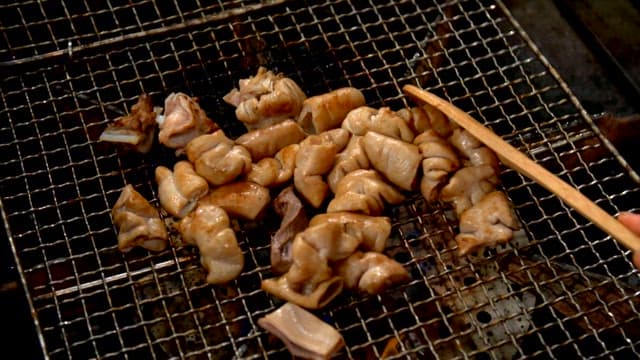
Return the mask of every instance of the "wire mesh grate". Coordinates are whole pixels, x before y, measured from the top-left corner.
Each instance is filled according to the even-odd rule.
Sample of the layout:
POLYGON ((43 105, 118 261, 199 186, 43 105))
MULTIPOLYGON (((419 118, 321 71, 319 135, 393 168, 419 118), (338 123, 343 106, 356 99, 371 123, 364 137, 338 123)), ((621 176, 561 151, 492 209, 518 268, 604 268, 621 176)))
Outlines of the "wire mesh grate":
MULTIPOLYGON (((1 5, 0 20, 4 36, 0 60, 30 58, 27 69, 13 71, 15 63, 4 62, 0 93, 1 200, 7 231, 31 305, 44 351, 51 358, 90 357, 267 358, 287 355, 286 349, 257 326, 257 320, 281 303, 260 290, 260 280, 272 276, 269 265, 269 234, 279 224, 273 213, 257 222, 233 222, 246 261, 244 272, 228 287, 206 285, 194 248, 174 247, 155 255, 139 249, 121 255, 109 212, 124 185, 131 184, 157 206, 154 168, 175 162, 174 154, 157 145, 150 156, 124 156, 96 139, 109 121, 124 113, 142 91, 148 93, 157 105, 171 92, 180 91, 199 97, 203 108, 233 137, 243 132, 222 96, 262 65, 292 77, 309 96, 347 85, 361 88, 370 106, 389 106, 396 109, 412 105, 401 93, 403 84, 413 83, 445 96, 553 172, 575 186, 610 213, 638 209, 640 194, 635 175, 595 134, 593 125, 499 1, 463 0, 437 3, 402 0, 390 3, 378 1, 282 2, 253 11, 206 18, 221 11, 259 3, 234 1, 216 3, 109 0, 99 10, 94 3, 25 2, 1 5), (70 58, 52 60, 47 54, 66 48, 68 42, 90 49, 70 58), (197 18, 206 19, 197 26, 168 30, 173 24, 197 18), (117 37, 137 33, 135 44, 117 37), (92 45, 111 38, 105 48, 92 45)), ((524 229, 512 244, 465 258, 457 257, 453 237, 458 226, 449 209, 414 196, 401 205, 387 210, 395 225, 386 252, 409 270, 412 281, 375 297, 345 293, 317 315, 338 328, 349 345, 338 355, 348 358, 379 358, 392 346, 395 358, 518 357, 638 357, 638 274, 628 262, 628 252, 541 187, 508 168, 500 174, 504 188, 514 204, 524 229)))

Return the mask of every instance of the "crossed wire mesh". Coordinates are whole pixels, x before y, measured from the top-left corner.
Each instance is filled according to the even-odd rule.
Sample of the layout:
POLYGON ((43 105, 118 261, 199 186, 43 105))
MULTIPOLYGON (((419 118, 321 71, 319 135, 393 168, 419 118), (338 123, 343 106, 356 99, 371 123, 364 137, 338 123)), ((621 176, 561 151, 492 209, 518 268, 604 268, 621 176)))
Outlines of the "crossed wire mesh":
MULTIPOLYGON (((638 210, 640 195, 635 173, 597 136, 595 127, 500 2, 465 0, 436 3, 405 0, 390 3, 374 1, 286 2, 260 10, 230 14, 162 35, 163 27, 250 4, 239 0, 208 5, 199 2, 107 1, 98 10, 93 3, 18 2, 1 6, 3 77, 0 88, 1 205, 8 235, 29 300, 41 343, 47 357, 152 358, 258 358, 287 356, 286 349, 257 326, 257 321, 282 303, 260 290, 260 280, 274 276, 269 267, 269 235, 280 223, 272 212, 257 222, 233 221, 246 260, 245 271, 229 286, 207 286, 195 248, 176 246, 157 254, 138 249, 121 255, 109 212, 125 184, 131 184, 157 207, 157 190, 153 175, 156 166, 174 164, 176 155, 158 145, 147 156, 124 154, 96 139, 109 121, 127 112, 141 92, 147 92, 158 106, 169 93, 177 90, 198 97, 203 108, 232 138, 244 131, 234 119, 233 109, 220 98, 262 65, 293 78, 309 96, 344 86, 361 88, 370 106, 398 108, 415 105, 401 94, 403 84, 417 84, 449 99, 613 214, 623 210, 638 210), (111 46, 64 59, 51 59, 46 55, 73 46, 87 46, 108 39, 111 46), (29 62, 25 70, 12 71, 15 59, 29 62), (123 34, 137 34, 139 42, 118 41, 123 34), (147 38, 143 32, 160 29, 147 38)), ((374 297, 347 292, 317 314, 340 331, 348 345, 338 355, 352 359, 390 357, 595 357, 638 356, 638 274, 628 262, 628 252, 541 187, 506 167, 501 174, 502 186, 514 204, 523 228, 512 244, 459 259, 453 239, 458 223, 444 204, 428 204, 417 194, 387 212, 394 224, 386 253, 404 265, 411 274, 411 281, 374 297)))

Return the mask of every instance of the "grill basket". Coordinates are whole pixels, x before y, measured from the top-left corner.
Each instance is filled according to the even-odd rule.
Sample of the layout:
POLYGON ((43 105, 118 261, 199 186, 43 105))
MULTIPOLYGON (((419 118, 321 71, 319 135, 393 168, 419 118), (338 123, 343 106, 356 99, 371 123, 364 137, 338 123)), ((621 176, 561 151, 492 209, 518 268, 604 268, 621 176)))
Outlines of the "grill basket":
MULTIPOLYGON (((451 100, 532 158, 573 185, 611 214, 640 207, 639 178, 600 133, 562 80, 499 1, 461 0, 435 3, 415 0, 383 1, 199 1, 109 0, 100 2, 28 1, 0 4, 0 155, 0 203, 6 231, 27 296, 43 352, 50 358, 277 358, 289 354, 282 344, 257 326, 257 320, 282 304, 259 288, 262 279, 273 277, 269 264, 269 233, 277 229, 278 219, 271 213, 259 222, 233 222, 246 262, 244 272, 227 287, 206 285, 195 248, 176 246, 155 255, 139 248, 123 255, 118 251, 110 211, 125 184, 131 184, 156 206, 155 166, 174 164, 175 155, 157 144, 148 156, 124 155, 96 139, 110 120, 126 113, 141 92, 147 92, 159 106, 170 92, 179 91, 198 97, 203 108, 232 138, 243 131, 222 96, 262 65, 293 78, 309 96, 348 85, 362 90, 369 106, 398 109, 414 105, 400 92, 404 84, 416 84, 451 100)), ((547 191, 506 167, 501 174, 502 186, 513 203, 523 227, 511 244, 463 258, 457 256, 454 239, 457 223, 448 207, 426 203, 418 194, 388 211, 394 226, 386 253, 406 266, 412 281, 374 297, 345 293, 317 314, 340 331, 348 345, 337 356, 351 359, 379 358, 384 354, 396 358, 640 357, 639 279, 626 250, 547 191)))

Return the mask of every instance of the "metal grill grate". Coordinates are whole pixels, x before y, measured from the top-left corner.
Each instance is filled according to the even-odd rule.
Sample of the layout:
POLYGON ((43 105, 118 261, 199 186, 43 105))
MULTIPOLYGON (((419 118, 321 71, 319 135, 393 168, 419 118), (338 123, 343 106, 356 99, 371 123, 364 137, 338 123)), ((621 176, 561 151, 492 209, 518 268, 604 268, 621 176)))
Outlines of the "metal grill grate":
MULTIPOLYGON (((281 304, 260 290, 260 280, 269 277, 269 233, 278 225, 273 215, 257 223, 234 223, 246 260, 245 272, 228 287, 205 285, 196 252, 193 248, 176 247, 155 255, 139 249, 123 255, 119 252, 109 210, 127 182, 157 204, 153 168, 174 163, 174 155, 158 146, 150 156, 122 156, 96 139, 109 120, 124 113, 142 91, 150 94, 157 105, 173 90, 200 97, 203 108, 233 137, 241 132, 233 121, 233 110, 221 101, 222 96, 261 65, 293 77, 309 96, 347 85, 361 89, 370 105, 398 108, 411 105, 400 92, 403 84, 414 83, 447 97, 540 163, 574 185, 610 213, 638 209, 640 193, 636 174, 598 137, 589 118, 499 1, 463 0, 435 4, 424 1, 311 1, 259 3, 232 1, 208 5, 195 2, 107 1, 98 10, 93 3, 67 4, 54 0, 1 5, 3 78, 0 83, 0 196, 5 223, 43 348, 49 357, 149 358, 261 358, 287 355, 286 349, 257 326, 257 320, 281 304), (60 57, 70 41, 74 56, 60 57), (29 65, 16 72, 17 64, 29 65)), ((418 196, 388 211, 395 224, 387 251, 413 275, 410 283, 376 296, 343 295, 318 314, 341 331, 348 345, 339 356, 356 359, 381 356, 386 346, 396 343, 397 357, 639 357, 638 271, 632 270, 626 251, 548 192, 506 168, 500 176, 525 229, 511 245, 466 258, 457 258, 452 240, 457 222, 446 208, 427 204, 418 196)))

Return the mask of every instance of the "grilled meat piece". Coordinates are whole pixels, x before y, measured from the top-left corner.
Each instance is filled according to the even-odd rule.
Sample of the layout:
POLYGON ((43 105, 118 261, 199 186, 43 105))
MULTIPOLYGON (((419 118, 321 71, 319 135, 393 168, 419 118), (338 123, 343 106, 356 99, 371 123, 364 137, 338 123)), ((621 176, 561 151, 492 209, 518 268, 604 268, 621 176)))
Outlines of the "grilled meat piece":
POLYGON ((158 184, 158 195, 160 203, 167 212, 175 217, 182 218, 194 209, 199 199, 206 195, 209 190, 208 184, 206 180, 195 172, 192 164, 187 161, 178 161, 174 166, 173 172, 169 169, 163 166, 158 166, 155 171, 155 177, 158 184))
POLYGON ((334 212, 332 213, 318 214, 311 219, 309 223, 310 227, 325 223, 336 223, 342 225, 345 232, 362 239, 358 247, 365 251, 382 252, 386 246, 387 240, 391 232, 391 222, 388 217, 363 215, 349 212, 334 212))
POLYGON ((452 203, 458 217, 466 210, 478 202, 488 193, 494 190, 498 182, 497 176, 493 168, 487 165, 464 167, 458 170, 451 178, 448 184, 441 189, 440 196, 441 201, 452 203))
POLYGON ((320 207, 327 195, 329 190, 328 184, 324 181, 323 176, 330 171, 333 165, 337 151, 334 143, 319 135, 311 135, 301 142, 300 147, 296 155, 294 175, 294 184, 296 189, 309 204, 316 208, 320 207))
POLYGON ((292 262, 291 245, 296 235, 306 229, 309 224, 309 221, 303 203, 296 195, 293 187, 289 186, 280 192, 280 194, 274 199, 273 205, 276 212, 281 218, 280 228, 271 236, 271 266, 273 271, 277 273, 285 273, 289 268, 292 262))
POLYGON ((342 151, 347 145, 350 139, 351 135, 347 130, 339 128, 328 130, 321 133, 317 134, 324 142, 329 142, 333 143, 336 147, 336 152, 342 151))
POLYGON ((226 213, 222 208, 209 204, 201 203, 195 210, 175 225, 185 242, 198 247, 200 254, 200 260, 202 265, 208 272, 206 279, 207 283, 214 284, 224 284, 236 278, 242 271, 244 264, 244 256, 241 249, 238 245, 235 234, 229 225, 229 219, 226 213))
POLYGON ((327 212, 336 212, 347 211, 372 215, 380 215, 384 208, 385 202, 391 204, 398 204, 404 200, 404 196, 389 184, 385 183, 375 170, 357 170, 349 173, 338 182, 336 189, 335 197, 328 205, 327 212))
POLYGON ((301 127, 295 122, 290 119, 264 128, 251 131, 237 138, 235 143, 244 146, 249 152, 253 161, 257 162, 263 158, 272 157, 283 148, 289 145, 298 143, 303 140, 306 136, 301 127))
POLYGON ((222 130, 218 130, 212 134, 201 135, 193 139, 186 145, 185 150, 188 158, 195 166, 195 171, 213 185, 220 185, 228 183, 234 180, 251 169, 251 156, 245 148, 239 145, 234 145, 234 142, 226 137, 222 130))
POLYGON ((291 79, 281 74, 276 74, 261 66, 254 76, 239 81, 239 87, 232 90, 222 98, 230 105, 236 106, 235 112, 237 119, 244 123, 248 130, 252 130, 264 128, 288 119, 295 119, 299 114, 306 96, 297 84, 291 79))
POLYGON ((505 194, 500 191, 494 191, 485 195, 475 204, 460 215, 459 223, 460 233, 455 238, 458 245, 458 251, 460 255, 464 255, 481 248, 507 242, 513 238, 513 231, 519 229, 519 224, 511 206, 505 194))
POLYGON ((348 144, 344 150, 337 155, 334 165, 327 177, 327 181, 331 190, 335 193, 338 182, 349 172, 361 169, 369 169, 370 163, 362 144, 363 137, 353 135, 348 144))
POLYGON ((347 130, 354 135, 364 136, 369 131, 373 131, 378 133, 384 135, 407 142, 412 142, 414 137, 414 133, 403 119, 388 107, 383 107, 379 109, 375 109, 367 106, 361 106, 349 112, 342 123, 342 128, 347 130))
POLYGON ((252 165, 250 170, 246 177, 247 180, 266 187, 274 187, 284 184, 292 178, 294 173, 296 156, 300 146, 297 144, 292 144, 283 148, 276 153, 275 157, 264 158, 252 165))
POLYGON ((494 152, 483 144, 466 130, 458 128, 454 130, 452 134, 449 138, 450 143, 467 159, 465 166, 474 166, 487 165, 492 167, 497 174, 499 170, 498 159, 494 152))
POLYGON ((403 189, 408 190, 413 190, 418 168, 422 159, 420 152, 417 146, 391 137, 379 134, 375 132, 367 132, 363 139, 363 147, 372 167, 384 175, 389 181, 403 189))
POLYGON ((427 130, 414 139, 414 143, 418 146, 423 158, 422 163, 423 176, 420 185, 420 190, 424 198, 430 202, 438 200, 440 189, 447 183, 450 175, 460 167, 460 162, 455 151, 447 141, 443 139, 433 130, 427 130))
POLYGON ((350 87, 345 87, 323 94, 310 97, 305 100, 297 120, 304 130, 310 134, 317 134, 332 129, 340 127, 342 122, 349 111, 366 104, 364 96, 360 90, 350 87))
POLYGON ((131 107, 131 111, 129 115, 116 118, 114 121, 107 125, 106 129, 102 132, 99 139, 103 141, 116 143, 141 153, 148 153, 153 145, 156 129, 156 118, 159 112, 153 105, 151 99, 147 94, 144 93, 139 96, 137 103, 131 107))
POLYGON ((407 109, 402 109, 395 112, 402 118, 403 118, 410 128, 413 129, 415 134, 420 134, 427 130, 431 129, 437 133, 442 138, 447 139, 454 129, 458 126, 448 120, 448 119, 441 111, 429 104, 424 104, 420 107, 414 107, 407 109))
POLYGON ((229 215, 239 217, 250 220, 255 220, 260 215, 270 202, 271 198, 268 189, 264 187, 254 183, 246 181, 241 181, 220 186, 212 190, 202 201, 223 208, 229 215))
POLYGON ((118 230, 118 246, 121 252, 127 252, 136 246, 140 246, 148 250, 155 251, 161 251, 166 248, 168 241, 168 234, 164 224, 159 215, 158 211, 138 192, 129 184, 124 187, 112 210, 112 216, 114 224, 118 230))
POLYGON ((410 278, 406 269, 399 263, 383 254, 375 252, 356 252, 344 260, 336 265, 336 273, 340 275, 344 280, 344 286, 348 289, 356 290, 373 295, 378 294, 390 286, 405 282, 410 278))
POLYGON ((337 276, 333 276, 326 280, 321 282, 314 288, 310 288, 304 292, 300 292, 290 287, 285 276, 281 276, 278 278, 266 279, 262 281, 261 288, 265 291, 281 299, 298 305, 307 309, 319 309, 324 307, 343 291, 343 281, 341 277, 337 276))
POLYGON ((206 114, 195 99, 183 93, 171 93, 165 100, 165 106, 164 113, 159 124, 159 141, 164 145, 179 151, 183 148, 193 139, 201 135, 211 133, 219 128, 206 114))
POLYGON ((308 311, 292 303, 286 303, 277 310, 259 319, 257 324, 283 341, 287 348, 294 357, 317 360, 328 359, 340 350, 344 345, 344 340, 338 331, 308 311))

